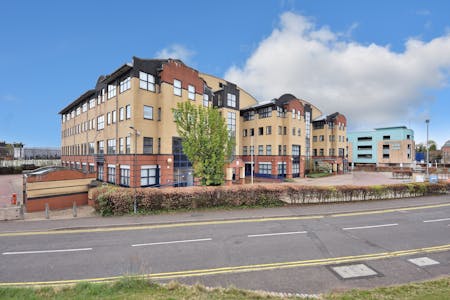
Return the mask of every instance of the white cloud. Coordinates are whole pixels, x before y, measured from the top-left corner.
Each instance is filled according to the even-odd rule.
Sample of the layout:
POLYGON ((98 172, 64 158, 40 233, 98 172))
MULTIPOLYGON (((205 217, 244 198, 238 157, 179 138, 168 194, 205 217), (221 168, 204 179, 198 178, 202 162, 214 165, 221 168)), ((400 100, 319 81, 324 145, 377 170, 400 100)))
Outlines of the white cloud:
POLYGON ((17 97, 11 94, 4 94, 6 95, 1 95, 0 97, 0 101, 5 102, 14 102, 18 100, 17 97))
POLYGON ((189 49, 182 45, 178 44, 173 44, 161 50, 156 53, 156 57, 159 58, 168 58, 179 59, 186 63, 190 63, 191 58, 195 55, 195 52, 189 49))
MULTIPOLYGON (((389 47, 375 44, 365 45, 345 39, 346 34, 334 32, 328 27, 317 28, 311 20, 301 15, 288 12, 281 15, 280 25, 266 38, 259 45, 242 67, 232 66, 225 74, 226 79, 238 84, 261 100, 266 100, 278 97, 285 93, 291 93, 316 105, 325 113, 341 112, 348 117, 351 128, 371 128, 375 126, 398 125, 415 118, 418 108, 422 109, 430 100, 426 90, 443 88, 447 84, 450 67, 450 33, 427 42, 416 39, 407 40, 404 51, 400 53, 393 52, 389 47)), ((352 25, 351 31, 357 25, 352 25)))

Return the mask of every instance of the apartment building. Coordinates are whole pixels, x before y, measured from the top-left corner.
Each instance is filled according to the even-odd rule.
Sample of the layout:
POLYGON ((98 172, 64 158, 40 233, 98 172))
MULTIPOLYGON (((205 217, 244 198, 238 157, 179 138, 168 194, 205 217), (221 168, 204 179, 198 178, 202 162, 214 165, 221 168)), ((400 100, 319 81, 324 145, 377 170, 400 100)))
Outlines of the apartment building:
POLYGON ((352 166, 359 164, 382 166, 398 166, 407 167, 411 166, 414 160, 415 154, 414 131, 404 126, 395 127, 377 128, 373 131, 364 131, 348 133, 348 159, 352 166))
POLYGON ((287 94, 267 102, 259 102, 251 95, 235 84, 214 76, 202 73, 186 65, 181 60, 167 59, 144 59, 133 57, 132 62, 121 66, 110 74, 99 77, 94 88, 84 93, 61 110, 62 164, 67 167, 95 173, 98 180, 129 187, 168 186, 186 186, 194 183, 192 166, 183 152, 181 140, 177 133, 173 112, 179 102, 191 100, 193 104, 217 108, 225 119, 230 133, 235 139, 235 147, 232 160, 226 167, 226 181, 242 180, 253 171, 256 176, 277 177, 302 177, 309 168, 313 148, 312 133, 312 121, 321 115, 321 111, 308 102, 287 94))
POLYGON ((450 140, 449 140, 441 147, 442 163, 445 164, 450 164, 450 140))
POLYGON ((336 113, 317 119, 312 122, 312 139, 313 143, 312 156, 312 168, 316 170, 324 165, 329 166, 329 171, 341 173, 345 171, 348 166, 346 152, 347 154, 347 143, 346 139, 347 121, 344 115, 337 112, 336 113))

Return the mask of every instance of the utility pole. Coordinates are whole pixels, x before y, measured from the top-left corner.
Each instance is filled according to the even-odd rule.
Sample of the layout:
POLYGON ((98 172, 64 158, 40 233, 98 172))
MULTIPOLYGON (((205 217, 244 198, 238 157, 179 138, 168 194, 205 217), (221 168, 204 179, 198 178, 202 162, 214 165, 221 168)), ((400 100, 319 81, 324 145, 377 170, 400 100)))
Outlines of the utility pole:
POLYGON ((429 177, 429 165, 428 167, 429 159, 429 124, 430 120, 428 119, 426 119, 427 134, 426 151, 426 174, 427 180, 429 177))
POLYGON ((134 175, 134 201, 133 206, 134 214, 138 213, 137 212, 137 200, 136 196, 137 192, 137 160, 137 138, 140 134, 139 131, 132 126, 128 127, 133 130, 135 139, 134 140, 134 173, 133 171, 134 175))

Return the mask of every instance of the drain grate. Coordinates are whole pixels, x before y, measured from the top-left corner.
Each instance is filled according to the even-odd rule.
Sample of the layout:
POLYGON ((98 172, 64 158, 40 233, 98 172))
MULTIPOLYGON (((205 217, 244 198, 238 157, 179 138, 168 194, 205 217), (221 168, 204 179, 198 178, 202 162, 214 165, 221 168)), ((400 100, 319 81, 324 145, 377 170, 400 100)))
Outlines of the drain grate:
POLYGON ((431 266, 431 265, 435 265, 439 264, 439 262, 427 257, 418 257, 420 258, 408 259, 408 261, 420 267, 431 266))
POLYGON ((350 265, 343 265, 332 267, 331 268, 335 273, 343 279, 349 279, 367 277, 375 276, 379 275, 376 271, 368 267, 367 265, 363 264, 354 264, 350 265))

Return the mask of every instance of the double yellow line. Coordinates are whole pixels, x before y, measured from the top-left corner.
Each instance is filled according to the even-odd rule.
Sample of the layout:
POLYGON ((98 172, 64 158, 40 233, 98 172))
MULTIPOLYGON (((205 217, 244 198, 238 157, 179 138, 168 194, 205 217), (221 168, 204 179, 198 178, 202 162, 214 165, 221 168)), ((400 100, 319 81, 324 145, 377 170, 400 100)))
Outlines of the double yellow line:
POLYGON ((89 233, 106 232, 127 231, 146 230, 151 229, 174 228, 196 226, 219 225, 245 223, 254 223, 276 221, 307 220, 318 219, 322 219, 326 217, 336 218, 339 217, 344 217, 366 215, 389 213, 397 212, 446 207, 450 206, 450 203, 440 204, 400 208, 396 208, 380 210, 365 211, 346 213, 342 213, 326 215, 297 216, 285 217, 274 217, 251 219, 221 220, 211 221, 203 221, 179 223, 144 225, 127 226, 107 227, 96 228, 76 229, 53 230, 45 231, 35 231, 13 232, 8 232, 0 233, 0 237, 28 236, 37 235, 51 235, 66 234, 89 233))
MULTIPOLYGON (((359 255, 309 260, 260 264, 204 269, 191 270, 172 272, 168 272, 140 275, 135 277, 143 277, 155 280, 161 280, 174 279, 186 277, 193 277, 235 273, 272 270, 277 269, 293 268, 313 266, 320 266, 337 264, 363 261, 384 259, 436 252, 450 251, 450 244, 437 246, 397 251, 376 253, 359 255)), ((116 281, 124 276, 114 276, 112 277, 81 279, 53 281, 29 282, 20 282, 0 283, 0 286, 36 286, 59 285, 72 285, 81 282, 91 282, 95 283, 116 281)))

